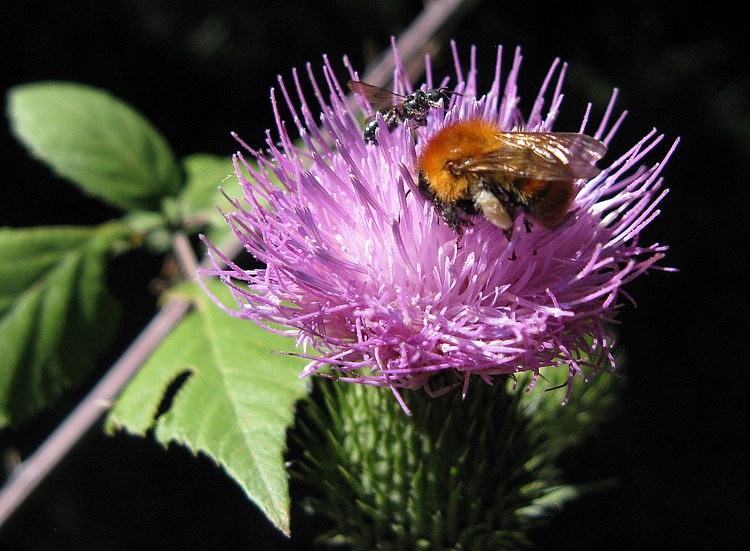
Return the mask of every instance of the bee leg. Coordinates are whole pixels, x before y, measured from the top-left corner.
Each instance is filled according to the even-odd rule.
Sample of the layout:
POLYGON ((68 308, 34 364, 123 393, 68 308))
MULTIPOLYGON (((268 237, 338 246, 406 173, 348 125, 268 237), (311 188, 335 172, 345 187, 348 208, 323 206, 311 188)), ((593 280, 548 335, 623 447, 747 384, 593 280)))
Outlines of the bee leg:
POLYGON ((420 172, 419 181, 419 188, 423 195, 431 202, 438 213, 448 226, 461 237, 463 232, 463 227, 472 225, 472 222, 460 216, 459 210, 460 206, 458 202, 454 203, 445 203, 439 200, 429 186, 423 174, 420 172))
MULTIPOLYGON (((510 228, 502 231, 506 238, 509 244, 510 244, 513 233, 513 227, 510 228)), ((510 257, 509 260, 514 261, 517 259, 516 251, 514 250, 513 249, 510 257)))
POLYGON ((403 114, 399 111, 397 107, 394 107, 383 113, 384 122, 389 130, 393 130, 395 127, 404 122, 405 118, 403 114))
POLYGON ((455 204, 450 204, 440 203, 435 205, 440 215, 449 227, 460 236, 462 236, 464 226, 471 226, 472 222, 460 216, 459 209, 455 204))
POLYGON ((378 126, 376 117, 373 116, 368 118, 365 122, 363 130, 363 136, 365 143, 377 145, 376 132, 378 126))
POLYGON ((427 120, 426 113, 419 113, 411 118, 412 122, 414 126, 424 126, 427 124, 427 120))

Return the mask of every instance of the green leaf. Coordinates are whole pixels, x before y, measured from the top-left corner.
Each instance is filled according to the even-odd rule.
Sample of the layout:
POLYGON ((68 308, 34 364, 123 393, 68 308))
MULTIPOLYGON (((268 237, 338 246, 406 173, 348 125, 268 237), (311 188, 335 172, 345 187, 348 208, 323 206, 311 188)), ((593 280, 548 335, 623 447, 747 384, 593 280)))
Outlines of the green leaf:
POLYGON ((517 387, 515 391, 524 395, 522 403, 526 414, 530 420, 532 430, 544 435, 539 446, 548 457, 557 457, 571 446, 584 440, 597 430, 601 423, 615 412, 619 404, 620 388, 623 379, 608 373, 601 373, 589 376, 591 380, 573 379, 570 397, 566 405, 562 405, 568 391, 566 384, 569 376, 567 369, 553 367, 542 370, 543 380, 537 383, 551 390, 528 392, 524 391, 531 380, 531 374, 527 373, 519 374, 513 384, 517 387))
POLYGON ((184 158, 183 163, 183 169, 186 175, 186 184, 177 200, 180 216, 183 223, 200 225, 205 228, 203 232, 212 242, 220 242, 223 237, 231 233, 231 229, 219 211, 217 205, 224 211, 234 210, 221 192, 221 188, 226 185, 234 190, 238 185, 231 159, 207 154, 195 154, 184 158))
POLYGON ((61 82, 42 82, 17 86, 8 93, 8 112, 13 132, 35 157, 49 166, 60 175, 105 202, 124 210, 144 209, 151 210, 158 208, 163 198, 176 194, 181 184, 180 169, 171 150, 165 140, 142 115, 120 100, 101 90, 75 83, 61 82))
POLYGON ((123 228, 113 223, 95 228, 51 227, 24 229, 0 229, 0 373, 0 426, 21 423, 46 406, 66 389, 80 381, 89 371, 98 355, 108 343, 116 328, 118 308, 105 286, 106 261, 114 243, 123 237, 123 228))
POLYGON ((184 215, 193 215, 216 211, 216 205, 222 197, 220 190, 222 185, 228 181, 234 186, 237 180, 231 159, 207 154, 194 154, 183 159, 183 165, 186 176, 186 184, 179 199, 184 215))
MULTIPOLYGON (((304 362, 298 358, 271 352, 293 349, 293 340, 269 333, 251 322, 232 317, 217 307, 196 283, 186 289, 196 307, 158 348, 120 397, 108 420, 109 429, 123 427, 133 433, 144 435, 153 426, 158 440, 164 444, 175 441, 213 458, 233 478, 279 530, 289 535, 289 496, 287 475, 283 458, 286 429, 293 423, 295 403, 307 394, 307 384, 297 377, 304 362), (166 411, 159 415, 166 394, 176 382, 181 382, 166 411)), ((209 282, 210 291, 224 300, 229 294, 221 283, 209 282)))

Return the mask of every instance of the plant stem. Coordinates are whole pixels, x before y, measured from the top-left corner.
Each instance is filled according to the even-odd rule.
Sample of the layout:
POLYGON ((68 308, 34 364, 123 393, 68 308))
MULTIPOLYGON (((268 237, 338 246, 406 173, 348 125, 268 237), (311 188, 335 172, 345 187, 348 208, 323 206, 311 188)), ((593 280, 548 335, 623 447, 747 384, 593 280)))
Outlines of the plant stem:
MULTIPOLYGON (((426 3, 425 8, 410 25, 399 37, 396 42, 400 57, 404 62, 412 79, 424 70, 424 62, 423 55, 429 47, 429 42, 434 39, 438 31, 450 21, 456 20, 455 16, 460 8, 467 9, 467 5, 474 3, 474 0, 435 0, 426 3)), ((393 59, 391 50, 386 50, 380 56, 377 62, 365 72, 362 78, 365 81, 381 87, 385 86, 393 79, 393 59)))
MULTIPOLYGON (((186 314, 191 305, 190 301, 181 297, 173 297, 158 313, 99 382, 36 451, 13 471, 8 481, 0 491, 0 528, 25 499, 110 407, 123 388, 161 342, 186 314)), ((173 249, 186 279, 193 278, 197 270, 197 263, 187 238, 183 232, 176 232, 173 237, 173 249)), ((233 242, 224 249, 239 247, 233 242)), ((232 257, 239 251, 229 252, 232 257)))
POLYGON ((136 372, 162 340, 182 318, 190 307, 190 301, 176 297, 168 302, 100 381, 59 426, 31 456, 14 470, 9 480, 0 492, 0 527, 25 499, 110 406, 126 383, 136 372))

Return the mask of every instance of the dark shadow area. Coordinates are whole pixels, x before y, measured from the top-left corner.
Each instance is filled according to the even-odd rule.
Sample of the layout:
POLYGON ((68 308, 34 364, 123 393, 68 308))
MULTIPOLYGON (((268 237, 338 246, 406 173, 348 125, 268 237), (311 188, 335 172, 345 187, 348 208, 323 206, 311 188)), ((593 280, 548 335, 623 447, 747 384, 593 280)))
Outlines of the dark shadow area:
MULTIPOLYGON (((621 90, 618 107, 630 113, 610 148, 621 152, 655 127, 666 134, 662 155, 677 136, 683 140, 664 173, 670 193, 660 207, 664 212, 643 234, 643 245, 657 241, 671 246, 665 264, 679 269, 678 273, 653 272, 625 288, 639 306, 624 305, 618 341, 625 354, 627 384, 620 411, 599 435, 563 459, 572 481, 617 478, 620 485, 578 501, 537 534, 540 549, 625 549, 732 548, 745 539, 750 517, 748 506, 750 453, 744 355, 748 332, 748 175, 750 171, 750 69, 743 43, 744 23, 720 9, 699 11, 638 0, 634 2, 600 2, 585 10, 569 4, 548 5, 481 2, 451 29, 468 66, 470 44, 478 45, 479 90, 492 81, 496 44, 506 45, 507 70, 513 47, 521 45, 524 56, 519 88, 527 110, 552 60, 557 56, 569 63, 559 130, 576 130, 587 101, 594 102, 594 121, 602 112, 613 86, 621 90)), ((234 130, 249 144, 262 144, 265 129, 274 126, 268 95, 279 73, 286 77, 309 61, 318 69, 325 53, 346 77, 340 58, 345 54, 360 69, 420 12, 422 2, 373 2, 354 6, 333 0, 262 3, 231 1, 219 3, 131 0, 50 3, 34 0, 6 6, 0 48, 3 52, 2 89, 36 80, 73 80, 107 89, 145 114, 166 137, 180 157, 196 152, 229 155, 239 147, 229 133, 234 130)), ((291 542, 276 531, 234 483, 207 458, 124 434, 106 437, 98 426, 59 466, 0 532, 0 550, 147 549, 309 549, 316 524, 294 508, 291 542)), ((0 225, 90 224, 104 221, 118 213, 82 195, 28 156, 9 133, 7 120, 0 135, 5 172, 0 192, 0 225)), ((112 286, 122 301, 134 305, 111 356, 89 380, 92 385, 155 312, 155 304, 146 287, 160 268, 153 258, 140 254, 119 262, 112 286)), ((16 448, 26 458, 86 392, 80 388, 26 426, 0 433, 0 449, 16 448)), ((453 65, 447 46, 434 58, 436 74, 451 74, 453 65)))

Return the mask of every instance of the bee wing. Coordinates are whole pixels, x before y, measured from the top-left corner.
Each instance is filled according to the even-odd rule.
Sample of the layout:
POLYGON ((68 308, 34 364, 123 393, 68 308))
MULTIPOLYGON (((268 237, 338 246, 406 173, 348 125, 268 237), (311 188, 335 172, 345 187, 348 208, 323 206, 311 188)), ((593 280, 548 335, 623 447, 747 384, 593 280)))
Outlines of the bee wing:
POLYGON ((397 103, 403 101, 404 97, 379 87, 367 83, 362 81, 357 81, 349 80, 347 85, 351 92, 364 98, 377 110, 381 110, 391 107, 397 103))
POLYGON ((485 154, 467 159, 460 165, 460 169, 477 173, 510 173, 523 178, 546 180, 568 180, 594 177, 601 171, 594 165, 606 152, 606 146, 600 141, 583 134, 574 133, 508 132, 499 134, 497 148, 485 154))

